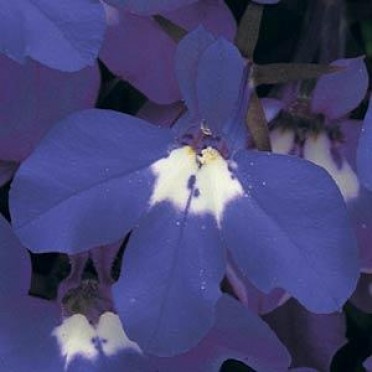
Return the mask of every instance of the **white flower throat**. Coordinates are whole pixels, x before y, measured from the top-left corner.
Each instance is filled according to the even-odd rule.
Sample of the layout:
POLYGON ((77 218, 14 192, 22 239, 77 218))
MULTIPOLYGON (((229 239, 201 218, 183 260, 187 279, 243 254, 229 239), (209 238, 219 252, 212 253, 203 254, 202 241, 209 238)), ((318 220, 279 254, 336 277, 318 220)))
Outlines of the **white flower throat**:
POLYGON ((130 349, 141 354, 142 352, 138 345, 129 339, 125 333, 120 320, 118 316, 111 312, 105 312, 100 316, 99 321, 95 326, 91 324, 83 314, 76 314, 65 319, 62 324, 53 330, 52 334, 56 339, 59 346, 60 352, 65 361, 65 369, 67 369, 70 363, 78 356, 93 362, 99 357, 100 352, 109 357, 123 350, 130 349))
MULTIPOLYGON (((302 154, 303 158, 310 161, 323 168, 330 174, 337 185, 343 197, 346 202, 356 198, 359 194, 360 186, 358 178, 356 174, 346 159, 342 158, 340 164, 337 164, 331 152, 332 145, 331 140, 325 132, 322 132, 317 134, 308 135, 302 146, 302 154)), ((272 143, 273 152, 284 154, 290 154, 295 145, 295 133, 291 130, 274 129, 276 130, 271 131, 270 136, 272 143)))
POLYGON ((167 158, 164 158, 154 163, 151 168, 156 177, 156 180, 150 202, 151 207, 152 206, 163 201, 169 201, 177 210, 184 211, 188 206, 188 212, 194 214, 199 214, 210 213, 215 217, 218 224, 220 224, 226 205, 236 198, 244 195, 243 189, 240 183, 231 173, 228 163, 217 150, 210 146, 205 148, 198 153, 190 146, 184 146, 172 151, 167 158))

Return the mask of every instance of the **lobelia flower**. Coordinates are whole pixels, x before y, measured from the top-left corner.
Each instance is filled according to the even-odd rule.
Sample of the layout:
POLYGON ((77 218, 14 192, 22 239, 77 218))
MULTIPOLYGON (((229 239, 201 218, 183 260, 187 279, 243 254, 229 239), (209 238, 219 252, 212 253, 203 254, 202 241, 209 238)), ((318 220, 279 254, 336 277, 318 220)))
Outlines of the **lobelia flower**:
MULTIPOLYGON (((361 127, 361 121, 347 119, 350 111, 357 107, 365 96, 368 85, 368 74, 362 57, 335 61, 332 65, 343 66, 345 70, 322 77, 318 80, 311 95, 303 98, 296 93, 291 92, 284 97, 283 102, 284 106, 281 113, 271 124, 271 136, 273 151, 279 153, 297 155, 322 167, 330 174, 338 186, 346 203, 356 235, 358 239, 362 272, 367 272, 371 269, 372 251, 369 246, 372 232, 372 194, 361 184, 356 167, 356 150, 361 127)), ((278 107, 278 103, 269 102, 267 106, 274 112, 278 107)))
POLYGON ((2 328, 0 337, 1 351, 0 355, 1 361, 0 367, 4 370, 30 371, 30 367, 41 372, 48 371, 74 372, 86 370, 93 371, 127 372, 166 371, 174 370, 216 371, 225 359, 235 358, 249 364, 255 369, 271 371, 287 370, 290 360, 287 352, 266 324, 256 316, 248 313, 234 300, 226 295, 222 297, 217 306, 215 323, 207 336, 194 350, 174 358, 161 358, 144 355, 137 345, 128 339, 116 314, 110 291, 113 280, 111 276, 111 265, 118 246, 99 247, 82 254, 78 254, 70 257, 71 273, 61 284, 59 290, 59 299, 56 304, 27 295, 27 287, 30 281, 31 267, 27 250, 22 247, 13 234, 7 222, 0 216, 1 293, 2 311, 0 321, 2 328), (85 269, 89 259, 93 262, 96 275, 87 276, 85 269))
POLYGON ((248 70, 237 49, 222 38, 216 39, 200 27, 181 41, 176 54, 176 73, 189 111, 170 129, 158 127, 134 117, 106 110, 89 110, 72 115, 55 126, 17 172, 10 193, 10 206, 14 228, 23 243, 35 252, 59 251, 68 253, 81 252, 92 247, 117 241, 133 229, 123 262, 123 273, 113 290, 118 312, 129 336, 146 352, 162 356, 174 355, 188 350, 199 342, 212 326, 216 304, 221 296, 219 285, 226 271, 226 248, 241 272, 259 289, 266 292, 278 287, 286 290, 311 311, 330 312, 339 309, 354 289, 358 275, 356 246, 341 195, 331 178, 323 169, 295 157, 247 150, 244 115, 249 93, 246 88, 248 70))
MULTIPOLYGON (((291 297, 286 292, 278 288, 273 289, 270 293, 266 294, 262 292, 252 285, 248 279, 242 275, 232 261, 231 257, 227 257, 226 275, 228 290, 233 293, 246 308, 257 314, 265 314, 280 306, 291 297)), ((163 126, 171 127, 185 111, 185 107, 183 103, 179 102, 169 105, 158 105, 148 100, 137 113, 136 116, 151 123, 163 126)), ((280 102, 276 100, 270 100, 270 106, 263 105, 270 108, 270 113, 267 109, 266 115, 269 122, 283 106, 278 104, 276 108, 275 104, 280 102)), ((263 99, 266 101, 269 99, 263 99)))
MULTIPOLYGON (((0 293, 2 306, 0 321, 2 331, 0 337, 1 350, 0 355, 0 366, 2 370, 28 372, 32 369, 39 371, 74 372, 86 370, 93 371, 126 371, 135 372, 150 371, 148 363, 138 351, 138 347, 126 337, 118 318, 107 304, 107 289, 100 288, 96 293, 105 295, 104 301, 100 298, 100 305, 104 304, 110 311, 105 311, 105 307, 100 309, 102 313, 96 329, 86 320, 90 317, 92 321, 97 321, 95 315, 91 310, 96 305, 93 301, 96 287, 93 281, 80 281, 80 291, 69 291, 67 300, 55 303, 46 301, 27 295, 31 272, 31 263, 28 252, 17 240, 4 218, 0 216, 1 289, 0 293), (87 309, 88 318, 80 312, 87 309)), ((69 284, 71 289, 73 280, 71 276, 66 281, 65 290, 69 284)), ((74 267, 75 281, 79 270, 74 267)), ((113 248, 107 247, 106 252, 113 248)), ((80 263, 84 261, 80 256, 80 263)), ((75 264, 79 259, 74 259, 75 264)))

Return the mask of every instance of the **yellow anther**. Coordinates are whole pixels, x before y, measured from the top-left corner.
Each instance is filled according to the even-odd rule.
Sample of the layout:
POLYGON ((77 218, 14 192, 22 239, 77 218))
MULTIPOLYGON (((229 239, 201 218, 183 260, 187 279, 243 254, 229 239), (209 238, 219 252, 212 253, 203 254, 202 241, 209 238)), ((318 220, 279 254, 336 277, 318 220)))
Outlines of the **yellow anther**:
POLYGON ((198 156, 198 158, 201 164, 207 164, 221 157, 218 151, 211 147, 207 147, 201 151, 201 155, 198 156))

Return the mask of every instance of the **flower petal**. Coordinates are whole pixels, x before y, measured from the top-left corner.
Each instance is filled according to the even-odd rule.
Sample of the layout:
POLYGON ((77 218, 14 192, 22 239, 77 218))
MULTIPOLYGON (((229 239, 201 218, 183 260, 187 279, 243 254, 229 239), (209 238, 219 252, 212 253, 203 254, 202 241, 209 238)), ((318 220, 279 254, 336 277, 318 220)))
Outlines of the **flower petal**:
POLYGON ((313 112, 322 113, 330 120, 340 118, 348 113, 358 106, 366 94, 368 86, 368 74, 363 57, 349 59, 340 59, 331 64, 345 68, 339 72, 325 75, 319 79, 313 92, 311 105, 313 112))
POLYGON ((191 115, 196 115, 198 112, 198 102, 196 88, 196 78, 198 66, 203 53, 215 40, 212 34, 208 32, 202 27, 198 27, 198 28, 183 38, 178 45, 175 57, 175 64, 176 74, 180 89, 188 109, 191 115))
POLYGON ((221 38, 206 49, 201 58, 197 71, 196 89, 201 119, 205 120, 206 126, 214 132, 221 133, 224 124, 234 115, 237 105, 243 76, 244 66, 244 62, 237 48, 232 44, 221 38))
POLYGON ((170 203, 164 202, 153 207, 151 211, 140 223, 139 227, 134 231, 124 256, 122 273, 117 285, 113 287, 117 308, 130 338, 136 342, 146 352, 162 356, 169 356, 186 351, 197 344, 213 324, 214 306, 220 296, 219 284, 224 274, 224 257, 215 220, 210 214, 190 215, 185 211, 177 211, 170 203), (138 275, 139 269, 142 274, 138 275))
POLYGON ((102 42, 105 29, 105 16, 103 8, 99 1, 94 2, 87 0, 70 0, 51 2, 47 0, 15 0, 10 2, 6 0, 0 0, 0 19, 1 29, 0 50, 20 63, 28 56, 50 67, 65 71, 77 71, 88 65, 92 65, 95 61, 102 42))
POLYGON ((253 286, 251 282, 245 277, 240 272, 230 259, 227 268, 226 275, 228 280, 240 302, 251 311, 257 314, 266 314, 284 303, 289 299, 289 295, 284 291, 282 289, 276 288, 268 294, 263 293, 253 286))
POLYGON ((241 361, 258 371, 284 371, 289 367, 290 359, 289 354, 279 341, 271 330, 259 317, 248 311, 238 302, 226 295, 223 295, 216 305, 216 316, 214 326, 208 334, 195 348, 184 354, 170 358, 156 358, 154 363, 159 367, 160 371, 173 371, 186 372, 190 371, 201 372, 213 372, 218 371, 223 362, 228 359, 236 359, 241 361))
POLYGON ((10 206, 13 224, 18 235, 25 244, 36 252, 57 251, 69 253, 76 253, 93 247, 118 241, 130 230, 145 208, 148 202, 154 177, 148 168, 157 159, 166 156, 173 139, 168 129, 159 128, 136 118, 109 110, 86 110, 70 116, 56 125, 33 153, 21 166, 14 179, 10 194, 10 206))
POLYGON ((287 291, 313 312, 331 312, 339 309, 355 288, 359 270, 357 256, 357 248, 355 239, 349 223, 347 212, 340 193, 328 174, 319 167, 298 158, 267 153, 241 151, 234 157, 237 164, 235 172, 246 192, 245 197, 235 199, 226 209, 222 223, 223 235, 236 263, 243 274, 247 276, 257 288, 265 292, 280 286, 287 291))
POLYGON ((174 11, 162 13, 162 14, 176 24, 190 31, 195 29, 200 25, 202 25, 211 33, 216 36, 220 35, 232 42, 236 32, 236 22, 231 12, 230 8, 226 5, 224 1, 218 0, 201 0, 181 8, 174 11))
POLYGON ((0 100, 2 104, 0 111, 0 159, 6 160, 21 161, 27 157, 39 141, 56 121, 77 110, 93 107, 98 93, 100 80, 98 66, 90 67, 74 73, 65 73, 51 69, 33 61, 29 61, 22 66, 4 56, 0 56, 0 100))
POLYGON ((0 359, 5 365, 1 367, 5 371, 10 371, 29 372, 31 364, 33 369, 40 371, 47 371, 52 370, 58 372, 64 372, 64 362, 62 358, 59 354, 57 343, 53 340, 52 331, 59 321, 59 310, 57 306, 46 301, 26 296, 18 296, 16 297, 8 297, 7 301, 2 303, 2 311, 0 319, 0 325, 1 329, 0 338, 0 359))

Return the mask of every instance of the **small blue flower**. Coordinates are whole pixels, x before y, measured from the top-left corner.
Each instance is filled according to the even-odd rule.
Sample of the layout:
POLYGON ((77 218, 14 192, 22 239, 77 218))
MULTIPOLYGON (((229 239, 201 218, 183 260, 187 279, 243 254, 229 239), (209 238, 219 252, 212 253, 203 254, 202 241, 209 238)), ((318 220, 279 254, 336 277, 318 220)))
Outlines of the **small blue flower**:
POLYGON ((23 163, 16 175, 11 189, 10 204, 14 228, 23 243, 35 252, 57 251, 69 253, 82 251, 119 240, 133 229, 123 261, 123 270, 119 282, 113 287, 117 310, 131 339, 137 342, 143 351, 162 356, 170 356, 188 350, 199 342, 213 325, 216 304, 221 297, 220 283, 225 274, 227 249, 242 274, 261 290, 267 292, 277 287, 283 288, 313 312, 331 312, 340 308, 354 289, 358 275, 356 245, 341 194, 329 175, 319 167, 295 157, 246 150, 247 136, 244 119, 250 91, 247 85, 249 69, 235 47, 223 39, 216 39, 202 29, 198 29, 183 39, 178 48, 176 66, 179 84, 189 110, 170 130, 157 127, 134 117, 106 110, 83 111, 68 117, 53 128, 30 157, 23 163))

